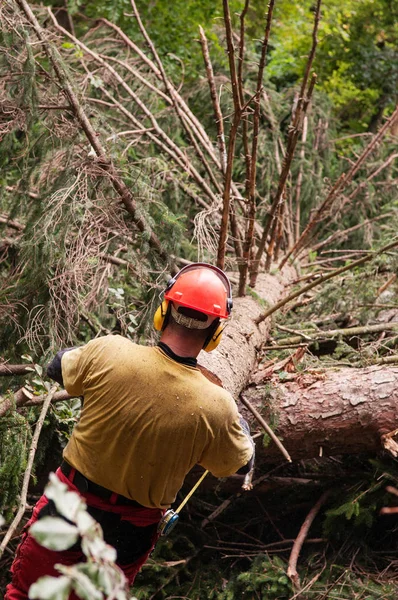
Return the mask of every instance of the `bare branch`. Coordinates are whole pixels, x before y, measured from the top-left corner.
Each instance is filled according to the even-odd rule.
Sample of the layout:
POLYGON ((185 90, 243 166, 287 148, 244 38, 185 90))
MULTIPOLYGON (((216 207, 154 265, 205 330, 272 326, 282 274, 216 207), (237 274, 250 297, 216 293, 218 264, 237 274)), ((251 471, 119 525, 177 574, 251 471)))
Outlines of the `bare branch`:
POLYGON ((200 40, 209 86, 213 107, 217 132, 217 136, 220 158, 222 172, 225 174, 226 168, 227 157, 225 141, 223 118, 216 89, 214 78, 214 74, 208 48, 207 40, 203 28, 199 25, 200 36, 200 40))
POLYGON ((295 245, 288 252, 281 263, 279 268, 282 268, 291 255, 297 256, 298 252, 303 246, 309 242, 309 235, 313 239, 314 234, 313 230, 330 208, 338 196, 338 193, 349 184, 354 176, 362 166, 366 160, 378 145, 388 131, 394 124, 398 117, 398 104, 395 111, 368 145, 358 159, 353 165, 347 174, 342 174, 330 191, 326 198, 315 211, 295 245))
POLYGON ((45 399, 43 405, 38 421, 37 421, 28 456, 27 466, 25 472, 21 492, 18 511, 6 534, 5 535, 0 546, 0 559, 13 534, 16 530, 26 510, 27 496, 31 473, 39 439, 42 427, 49 407, 57 386, 53 386, 50 390, 45 399))
POLYGON ((243 252, 243 264, 240 272, 239 289, 238 296, 243 296, 245 292, 247 276, 249 265, 250 255, 253 243, 256 212, 255 194, 256 188, 256 170, 258 143, 260 116, 260 98, 263 86, 263 79, 269 38, 273 14, 274 0, 270 0, 268 11, 266 24, 257 78, 256 93, 254 97, 253 134, 250 163, 250 167, 248 191, 248 222, 243 252))

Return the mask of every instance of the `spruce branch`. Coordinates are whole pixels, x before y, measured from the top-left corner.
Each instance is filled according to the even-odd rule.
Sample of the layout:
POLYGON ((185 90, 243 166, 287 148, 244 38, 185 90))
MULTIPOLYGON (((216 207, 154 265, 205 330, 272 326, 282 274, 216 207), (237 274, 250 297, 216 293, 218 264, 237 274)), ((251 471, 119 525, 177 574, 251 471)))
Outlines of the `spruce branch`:
POLYGON ((274 248, 277 219, 280 212, 280 207, 284 201, 285 187, 290 170, 294 155, 298 138, 302 127, 303 120, 310 102, 316 81, 316 74, 313 74, 305 101, 297 107, 293 121, 289 131, 288 142, 276 193, 268 214, 267 222, 265 227, 259 244, 257 253, 251 269, 250 278, 250 283, 251 287, 255 287, 258 274, 260 261, 264 252, 269 234, 270 238, 267 253, 267 270, 269 270, 274 248))
POLYGON ((275 312, 299 296, 322 283, 358 266, 362 265, 376 257, 388 251, 389 250, 398 246, 398 239, 385 246, 375 252, 369 253, 365 256, 343 267, 337 269, 325 275, 321 276, 314 281, 304 286, 298 290, 292 293, 268 309, 255 320, 256 324, 259 324, 275 312))
POLYGON ((202 163, 218 193, 221 193, 221 185, 217 180, 200 147, 196 137, 199 133, 199 141, 203 141, 201 139, 199 130, 188 121, 179 104, 174 93, 175 89, 168 79, 162 62, 150 37, 143 24, 138 10, 136 6, 135 0, 130 0, 131 5, 140 30, 145 40, 148 45, 160 72, 166 91, 172 102, 175 111, 193 146, 197 155, 202 163))
POLYGON ((393 213, 386 213, 369 219, 366 219, 362 222, 356 225, 351 227, 344 230, 340 230, 328 236, 325 240, 311 247, 312 251, 318 251, 334 242, 338 240, 346 240, 349 234, 371 223, 379 221, 393 216, 393 213))
POLYGON ((267 221, 250 274, 250 285, 254 288, 257 278, 260 261, 266 246, 268 235, 271 237, 267 251, 267 257, 266 270, 269 270, 271 263, 278 229, 276 221, 279 217, 281 220, 283 213, 280 206, 284 202, 285 186, 290 170, 300 132, 303 127, 303 121, 307 111, 313 92, 316 81, 316 74, 313 72, 307 91, 307 85, 315 54, 318 41, 317 36, 320 18, 321 0, 317 0, 312 37, 312 46, 307 61, 297 106, 292 118, 282 170, 279 180, 276 193, 268 215, 267 221))
POLYGON ((163 76, 160 69, 120 28, 104 18, 99 20, 116 32, 128 47, 133 50, 150 69, 158 80, 164 83, 164 77, 167 79, 167 88, 170 94, 169 104, 177 103, 181 110, 181 113, 197 134, 199 140, 219 169, 221 169, 221 165, 214 151, 213 145, 203 126, 190 109, 178 91, 165 75, 163 76))
MULTIPOLYGON (((162 147, 168 154, 177 159, 179 165, 184 171, 188 171, 192 177, 201 188, 204 193, 210 198, 212 202, 217 202, 217 197, 206 181, 188 158, 186 153, 168 136, 146 104, 138 95, 127 83, 123 77, 100 55, 78 39, 58 24, 50 8, 47 8, 56 29, 71 40, 88 55, 112 74, 115 79, 132 99, 151 123, 151 127, 159 137, 162 143, 162 147)), ((112 98, 114 104, 138 127, 143 128, 143 124, 118 102, 112 98)), ((156 141, 156 136, 149 135, 150 128, 144 128, 147 135, 156 141)), ((99 86, 102 92, 109 97, 109 93, 103 86, 99 86)))
MULTIPOLYGON (((63 67, 57 52, 53 45, 49 42, 43 29, 40 25, 26 0, 16 0, 22 12, 30 24, 41 43, 46 54, 53 68, 59 82, 74 112, 75 116, 97 156, 103 170, 108 174, 114 188, 120 197, 126 209, 132 217, 135 224, 142 233, 148 236, 149 243, 153 249, 163 261, 168 262, 168 255, 163 248, 160 241, 139 213, 136 202, 132 194, 117 172, 116 168, 101 143, 98 135, 94 130, 88 117, 74 90, 69 77, 63 67)), ((57 21, 49 8, 49 13, 53 21, 57 21)))

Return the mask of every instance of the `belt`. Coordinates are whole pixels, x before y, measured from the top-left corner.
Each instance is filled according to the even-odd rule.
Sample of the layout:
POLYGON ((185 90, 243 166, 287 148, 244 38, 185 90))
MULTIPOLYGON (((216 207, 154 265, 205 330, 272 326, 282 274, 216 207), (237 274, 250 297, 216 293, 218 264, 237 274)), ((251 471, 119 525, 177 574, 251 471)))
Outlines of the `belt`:
POLYGON ((93 482, 88 479, 81 473, 69 464, 67 461, 63 460, 60 467, 62 472, 81 493, 90 493, 110 502, 110 504, 117 505, 135 506, 137 507, 144 508, 136 501, 115 493, 108 489, 93 482))

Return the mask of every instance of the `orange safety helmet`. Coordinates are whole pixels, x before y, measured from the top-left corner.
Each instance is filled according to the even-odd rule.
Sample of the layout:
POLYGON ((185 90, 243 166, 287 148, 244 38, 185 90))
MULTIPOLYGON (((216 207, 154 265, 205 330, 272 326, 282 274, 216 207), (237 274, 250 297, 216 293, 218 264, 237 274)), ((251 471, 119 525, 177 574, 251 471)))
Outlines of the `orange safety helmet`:
POLYGON ((227 319, 231 312, 233 303, 232 298, 232 290, 230 282, 225 273, 217 267, 206 263, 194 263, 183 268, 168 283, 166 288, 163 302, 154 315, 154 328, 159 331, 164 329, 167 323, 167 319, 169 304, 171 302, 180 306, 186 307, 216 318, 214 322, 214 331, 204 347, 205 351, 210 351, 216 347, 220 341, 223 328, 219 323, 219 319, 227 319))
POLYGON ((208 315, 226 319, 230 315, 232 307, 232 300, 231 285, 228 278, 221 269, 205 263, 196 263, 183 268, 174 278, 172 278, 168 283, 164 296, 165 300, 172 301, 182 306, 193 309, 208 315))

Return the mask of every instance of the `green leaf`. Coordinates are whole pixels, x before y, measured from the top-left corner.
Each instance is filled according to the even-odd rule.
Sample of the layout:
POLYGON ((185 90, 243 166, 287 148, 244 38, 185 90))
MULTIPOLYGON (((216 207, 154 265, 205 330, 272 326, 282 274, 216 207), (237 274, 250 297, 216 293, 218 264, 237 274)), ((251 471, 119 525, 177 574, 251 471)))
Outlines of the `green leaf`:
POLYGON ((82 541, 82 549, 85 555, 90 556, 97 560, 103 560, 107 562, 116 562, 116 550, 111 546, 107 544, 101 539, 97 537, 92 539, 89 539, 85 536, 82 541))
POLYGON ((59 480, 57 476, 53 473, 50 473, 50 482, 45 489, 45 494, 47 498, 53 501, 59 514, 71 521, 76 522, 78 514, 86 508, 86 504, 78 494, 68 490, 67 486, 59 480))
POLYGON ((80 572, 75 571, 73 574, 74 579, 73 583, 73 587, 79 597, 83 600, 103 600, 103 595, 95 586, 85 574, 80 572))
POLYGON ((44 517, 32 525, 30 529, 31 534, 39 544, 50 550, 62 551, 67 549, 76 543, 79 537, 79 531, 77 527, 68 523, 63 519, 56 517, 44 517))
POLYGON ((43 372, 43 369, 41 365, 37 364, 35 364, 35 369, 37 374, 41 377, 43 372))
POLYGON ((67 577, 63 576, 57 578, 48 576, 42 577, 36 582, 29 587, 29 597, 33 600, 37 599, 42 600, 68 600, 71 589, 71 583, 67 577))
POLYGON ((78 512, 76 519, 76 523, 81 535, 91 534, 90 533, 98 535, 102 540, 102 529, 92 516, 84 510, 78 512))

